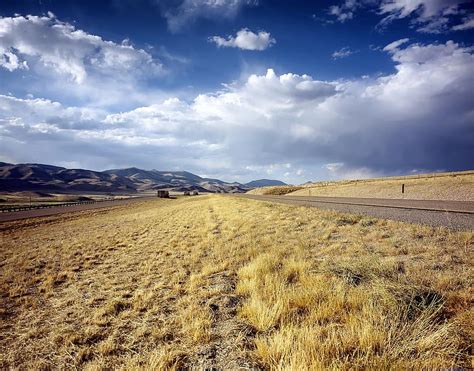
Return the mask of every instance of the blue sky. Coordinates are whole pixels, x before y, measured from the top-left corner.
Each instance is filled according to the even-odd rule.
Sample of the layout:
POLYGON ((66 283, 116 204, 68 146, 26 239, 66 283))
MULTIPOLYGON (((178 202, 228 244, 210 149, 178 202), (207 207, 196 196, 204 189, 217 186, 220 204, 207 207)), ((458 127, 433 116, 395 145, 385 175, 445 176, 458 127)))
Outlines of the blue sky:
POLYGON ((188 171, 229 180, 245 181, 264 177, 299 183, 309 180, 362 177, 434 171, 472 169, 474 165, 474 64, 473 60, 474 12, 472 2, 459 0, 391 0, 339 1, 189 0, 31 1, 5 0, 0 6, 0 162, 38 162, 100 170, 127 166, 188 171))

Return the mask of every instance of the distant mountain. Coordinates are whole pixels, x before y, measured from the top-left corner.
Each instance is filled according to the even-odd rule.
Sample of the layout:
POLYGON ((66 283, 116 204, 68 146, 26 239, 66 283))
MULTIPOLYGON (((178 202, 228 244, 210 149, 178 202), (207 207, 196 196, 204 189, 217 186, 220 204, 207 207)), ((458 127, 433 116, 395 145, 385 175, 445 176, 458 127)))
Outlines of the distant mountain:
POLYGON ((5 191, 56 191, 109 192, 134 193, 136 190, 134 183, 126 178, 100 172, 80 169, 68 169, 61 167, 39 164, 7 164, 3 163, 0 167, 0 190, 5 191))
POLYGON ((259 179, 261 180, 256 180, 249 182, 243 185, 247 188, 254 188, 270 186, 284 186, 288 184, 278 180, 263 179, 259 179))
POLYGON ((242 192, 246 191, 245 187, 238 183, 229 183, 216 179, 204 178, 186 171, 170 171, 144 170, 136 168, 128 168, 124 169, 119 169, 107 170, 104 173, 125 177, 135 183, 137 190, 141 191, 153 189, 168 189, 177 191, 194 190, 205 192, 211 192, 216 193, 223 192, 227 193, 242 192))
POLYGON ((39 164, 9 164, 0 162, 0 191, 42 191, 65 192, 133 193, 141 191, 164 189, 175 191, 196 190, 202 192, 227 193, 246 192, 250 187, 237 183, 229 183, 216 179, 204 178, 185 171, 171 171, 143 170, 138 168, 114 169, 100 172, 82 169, 68 169, 61 167, 39 164))

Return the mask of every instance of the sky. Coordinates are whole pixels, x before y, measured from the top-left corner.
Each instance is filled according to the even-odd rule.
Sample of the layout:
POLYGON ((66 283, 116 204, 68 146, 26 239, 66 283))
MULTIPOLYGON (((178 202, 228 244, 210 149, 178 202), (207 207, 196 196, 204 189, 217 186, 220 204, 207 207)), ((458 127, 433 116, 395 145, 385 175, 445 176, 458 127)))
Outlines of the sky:
POLYGON ((164 170, 186 170, 202 176, 242 182, 263 178, 277 179, 294 184, 317 180, 357 178, 474 169, 474 3, 469 0, 359 0, 297 1, 261 0, 3 0, 0 4, 0 161, 15 163, 31 162, 97 170, 130 167, 164 170))

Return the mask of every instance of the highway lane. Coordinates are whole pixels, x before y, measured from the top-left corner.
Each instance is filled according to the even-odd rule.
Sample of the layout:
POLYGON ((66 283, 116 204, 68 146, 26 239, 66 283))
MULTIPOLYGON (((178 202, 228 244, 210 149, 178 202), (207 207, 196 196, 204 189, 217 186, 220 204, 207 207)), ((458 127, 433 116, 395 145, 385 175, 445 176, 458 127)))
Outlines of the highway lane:
POLYGON ((281 196, 241 194, 236 196, 256 200, 274 202, 295 205, 307 206, 365 215, 374 217, 428 225, 436 227, 443 226, 453 230, 474 231, 474 202, 421 200, 356 198, 336 197, 281 196))

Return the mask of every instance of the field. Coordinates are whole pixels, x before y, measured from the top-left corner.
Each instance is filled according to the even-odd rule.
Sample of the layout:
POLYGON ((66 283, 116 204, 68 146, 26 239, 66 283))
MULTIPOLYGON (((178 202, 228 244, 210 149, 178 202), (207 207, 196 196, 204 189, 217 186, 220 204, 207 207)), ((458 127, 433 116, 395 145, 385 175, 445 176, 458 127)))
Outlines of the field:
POLYGON ((232 369, 243 367, 270 369, 420 369, 473 367, 474 304, 474 233, 451 231, 308 208, 289 206, 223 196, 201 196, 173 200, 159 199, 101 210, 0 224, 0 368, 41 369, 55 368, 108 369, 177 369, 186 367, 232 369))
POLYGON ((465 172, 430 174, 424 174, 415 176, 382 178, 359 180, 349 180, 313 183, 298 187, 266 187, 253 190, 248 193, 255 194, 271 195, 286 194, 305 196, 351 197, 374 198, 403 199, 434 200, 467 201, 474 201, 474 172, 470 171, 465 172), (402 184, 405 184, 405 193, 401 193, 402 184))

